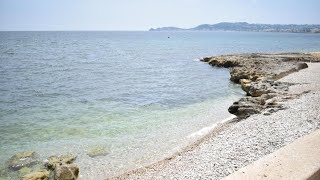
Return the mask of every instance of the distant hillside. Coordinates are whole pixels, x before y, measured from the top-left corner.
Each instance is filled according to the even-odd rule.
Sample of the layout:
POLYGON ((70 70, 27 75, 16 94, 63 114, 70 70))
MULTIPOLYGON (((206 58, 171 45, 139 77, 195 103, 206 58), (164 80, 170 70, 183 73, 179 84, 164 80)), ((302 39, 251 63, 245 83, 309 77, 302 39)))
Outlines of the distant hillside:
POLYGON ((203 24, 193 28, 186 29, 175 27, 163 27, 154 29, 152 28, 148 31, 244 31, 265 32, 283 32, 302 33, 320 33, 320 25, 311 25, 307 24, 303 25, 291 24, 250 24, 246 22, 238 22, 234 23, 226 22, 221 22, 223 23, 213 24, 203 24))

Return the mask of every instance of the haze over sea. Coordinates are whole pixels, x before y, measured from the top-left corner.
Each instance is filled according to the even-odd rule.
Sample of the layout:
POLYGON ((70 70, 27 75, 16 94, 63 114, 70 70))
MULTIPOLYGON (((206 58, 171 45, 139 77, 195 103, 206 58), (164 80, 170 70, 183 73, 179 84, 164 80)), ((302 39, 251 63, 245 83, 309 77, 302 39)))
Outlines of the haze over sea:
POLYGON ((80 166, 82 179, 98 179, 159 160, 196 139, 191 134, 230 116, 227 109, 233 102, 243 95, 242 89, 229 81, 229 73, 227 69, 212 68, 206 64, 193 60, 201 57, 220 54, 251 52, 304 52, 320 50, 320 34, 268 33, 242 32, 0 32, 0 162, 4 162, 17 152, 28 150, 36 151, 44 159, 51 155, 70 153, 78 155, 76 163, 80 166), (88 150, 96 147, 108 148, 108 155, 91 158, 87 154, 88 150))

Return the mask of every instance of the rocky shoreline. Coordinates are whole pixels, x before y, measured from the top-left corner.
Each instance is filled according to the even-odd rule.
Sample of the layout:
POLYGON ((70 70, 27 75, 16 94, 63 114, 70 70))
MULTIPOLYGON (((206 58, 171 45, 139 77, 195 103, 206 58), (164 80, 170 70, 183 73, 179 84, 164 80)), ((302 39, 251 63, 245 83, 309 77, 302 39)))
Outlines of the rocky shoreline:
POLYGON ((320 128, 319 115, 320 110, 318 105, 320 101, 320 79, 318 78, 320 71, 320 63, 309 64, 311 68, 304 69, 309 66, 304 62, 320 62, 320 53, 292 53, 270 54, 258 54, 225 55, 221 56, 207 57, 200 60, 217 67, 230 68, 231 80, 242 85, 242 89, 247 92, 247 96, 234 103, 229 109, 230 112, 235 108, 234 114, 238 115, 238 118, 220 125, 201 139, 182 150, 163 160, 142 168, 136 169, 108 179, 220 179, 266 155, 284 146, 298 138, 320 128), (235 77, 241 77, 243 74, 245 78, 238 78, 238 82, 235 77), (260 63, 258 59, 268 61, 260 63), (297 73, 292 73, 301 70, 303 70, 297 73), (249 58, 249 62, 245 62, 249 58))
POLYGON ((307 68, 308 66, 305 62, 320 62, 319 54, 315 53, 288 53, 272 54, 252 53, 250 54, 224 55, 219 56, 207 57, 199 60, 205 62, 215 67, 230 68, 230 80, 236 83, 241 84, 241 88, 247 93, 247 96, 242 98, 238 101, 234 102, 232 106, 229 107, 228 111, 232 114, 236 115, 238 118, 243 119, 248 117, 253 114, 258 114, 267 109, 266 115, 284 109, 282 103, 289 99, 293 99, 301 94, 292 94, 288 93, 289 87, 295 83, 279 82, 275 81, 291 73, 307 68))
POLYGON ((79 173, 79 167, 73 163, 77 158, 75 155, 69 154, 48 157, 46 160, 42 161, 39 154, 33 151, 26 151, 17 153, 5 162, 5 167, 0 169, 0 177, 7 177, 11 179, 32 180, 77 180, 79 173))

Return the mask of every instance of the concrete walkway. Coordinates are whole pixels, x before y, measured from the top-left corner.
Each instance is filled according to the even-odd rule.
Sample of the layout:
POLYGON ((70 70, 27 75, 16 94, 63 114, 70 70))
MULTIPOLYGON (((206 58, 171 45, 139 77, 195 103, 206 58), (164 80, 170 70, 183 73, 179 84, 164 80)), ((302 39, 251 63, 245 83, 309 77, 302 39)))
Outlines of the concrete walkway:
POLYGON ((277 179, 282 179, 286 180, 293 179, 299 179, 320 180, 320 130, 317 131, 305 136, 282 148, 276 151, 241 169, 225 178, 223 180, 245 180, 268 179, 272 180, 277 179))

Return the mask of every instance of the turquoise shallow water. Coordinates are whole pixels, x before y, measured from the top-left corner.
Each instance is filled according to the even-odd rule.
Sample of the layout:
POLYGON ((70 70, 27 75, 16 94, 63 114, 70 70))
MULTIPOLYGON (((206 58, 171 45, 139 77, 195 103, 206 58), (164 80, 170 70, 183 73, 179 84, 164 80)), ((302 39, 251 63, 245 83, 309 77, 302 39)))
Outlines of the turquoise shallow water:
POLYGON ((39 153, 43 159, 51 155, 70 152, 79 155, 76 163, 80 166, 82 179, 97 179, 161 159, 192 141, 188 136, 194 132, 230 116, 226 108, 243 94, 239 87, 229 82, 229 72, 225 69, 218 69, 193 60, 200 57, 219 54, 249 52, 315 51, 319 51, 320 43, 320 34, 255 33, 241 32, 0 32, 0 162, 4 162, 16 152, 27 150, 33 150, 39 153), (86 154, 90 148, 97 146, 108 147, 109 155, 93 158, 86 154))

